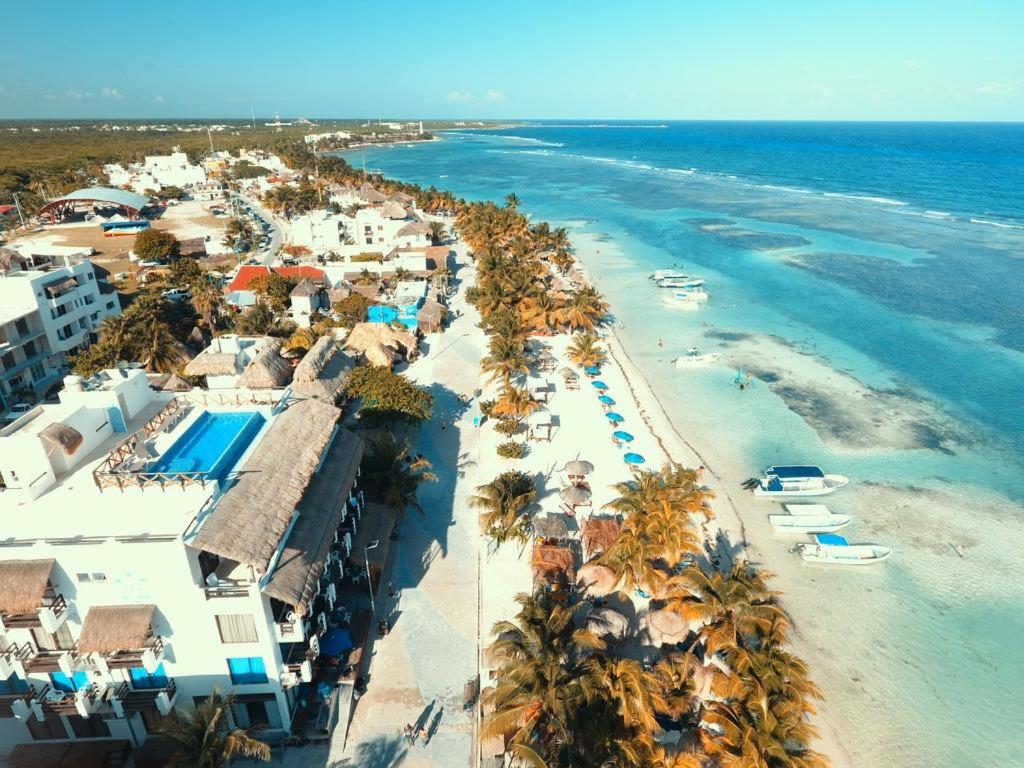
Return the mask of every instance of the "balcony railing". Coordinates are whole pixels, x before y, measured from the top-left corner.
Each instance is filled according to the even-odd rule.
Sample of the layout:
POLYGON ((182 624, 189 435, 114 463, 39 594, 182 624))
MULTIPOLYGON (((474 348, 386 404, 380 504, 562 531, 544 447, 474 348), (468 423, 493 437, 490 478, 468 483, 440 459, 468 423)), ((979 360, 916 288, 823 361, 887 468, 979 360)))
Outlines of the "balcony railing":
POLYGON ((56 631, 67 616, 68 607, 65 598, 51 587, 46 590, 37 610, 29 613, 13 614, 8 613, 0 616, 0 629, 29 628, 41 628, 48 632, 52 633, 56 631))
POLYGON ((109 669, 119 669, 132 668, 141 666, 155 669, 163 656, 165 648, 163 639, 155 635, 147 646, 138 649, 124 650, 103 654, 104 660, 109 669))
POLYGON ((176 683, 173 678, 168 678, 166 685, 160 688, 136 689, 131 688, 128 683, 123 683, 116 688, 113 696, 115 712, 122 716, 127 716, 136 712, 147 711, 157 711, 163 714, 168 714, 173 706, 177 694, 176 683))
POLYGON ((69 692, 58 691, 48 684, 40 689, 38 693, 31 701, 32 708, 39 719, 57 715, 78 715, 84 717, 88 717, 95 712, 102 700, 102 690, 96 685, 90 685, 77 691, 69 692))

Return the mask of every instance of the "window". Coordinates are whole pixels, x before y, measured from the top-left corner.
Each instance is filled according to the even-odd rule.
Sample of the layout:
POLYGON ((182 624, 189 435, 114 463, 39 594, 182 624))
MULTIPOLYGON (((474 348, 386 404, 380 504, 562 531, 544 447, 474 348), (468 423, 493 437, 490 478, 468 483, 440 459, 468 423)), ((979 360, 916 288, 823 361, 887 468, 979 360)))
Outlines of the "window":
POLYGON ((168 679, 162 662, 153 673, 149 673, 144 667, 131 668, 129 671, 132 687, 137 690, 146 689, 162 689, 167 687, 168 683, 168 679))
POLYGON ((116 307, 114 301, 111 301, 106 304, 107 309, 112 310, 116 307))
POLYGON ((76 573, 76 579, 79 583, 102 582, 106 581, 106 575, 103 573, 76 573))
POLYGON ((259 641, 253 616, 248 614, 215 615, 222 643, 250 643, 259 641))
POLYGON ((241 728, 252 728, 256 727, 277 728, 282 728, 280 712, 277 701, 277 697, 273 694, 263 695, 243 695, 236 700, 232 712, 236 725, 241 728))
POLYGON ((0 357, 0 361, 3 365, 5 369, 11 369, 15 364, 15 360, 12 351, 4 354, 0 357))
POLYGON ((87 718, 79 716, 70 716, 68 720, 71 726, 71 729, 76 738, 98 738, 111 737, 111 731, 101 715, 93 715, 87 718))
POLYGON ((15 326, 17 331, 19 335, 26 335, 29 331, 27 321, 23 318, 15 320, 15 326))
POLYGON ((23 351, 26 358, 29 358, 35 356, 37 352, 36 347, 34 341, 28 341, 23 347, 23 351))
POLYGON ((46 377, 45 369, 42 363, 36 363, 31 366, 30 370, 34 381, 38 382, 46 377))
POLYGON ((0 695, 16 695, 28 691, 28 682, 20 678, 17 674, 13 674, 5 680, 0 680, 0 695))
POLYGON ((63 672, 58 671, 49 673, 51 684, 55 690, 71 693, 85 688, 89 686, 87 673, 83 671, 75 672, 71 679, 63 672))
POLYGON ((249 684, 262 684, 268 682, 263 657, 240 657, 227 659, 231 681, 236 685, 249 684))
POLYGON ((68 739, 68 734, 60 716, 54 715, 48 716, 45 720, 40 721, 33 715, 26 722, 28 729, 34 740, 43 740, 68 739))

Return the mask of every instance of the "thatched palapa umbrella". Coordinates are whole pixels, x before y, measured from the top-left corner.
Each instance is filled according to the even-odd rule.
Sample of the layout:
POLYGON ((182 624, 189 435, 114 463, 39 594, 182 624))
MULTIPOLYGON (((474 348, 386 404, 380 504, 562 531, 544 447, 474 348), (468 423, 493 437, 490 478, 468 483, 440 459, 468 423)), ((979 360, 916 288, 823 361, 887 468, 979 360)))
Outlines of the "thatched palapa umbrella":
POLYGON ((582 536, 585 555, 590 558, 599 553, 604 551, 617 540, 622 526, 614 517, 596 517, 592 516, 582 524, 582 536))
POLYGON ((558 373, 566 380, 574 379, 578 379, 578 374, 570 368, 564 366, 558 373))
POLYGON ((568 526, 561 518, 549 516, 535 516, 532 521, 532 526, 535 534, 540 537, 546 539, 553 539, 560 540, 568 538, 568 526))
POLYGON ((624 640, 629 633, 630 626, 629 621, 624 615, 608 607, 602 607, 590 613, 586 621, 586 628, 599 637, 609 637, 614 643, 624 640))
POLYGON ((663 609, 650 612, 647 619, 648 630, 652 640, 659 645, 669 645, 681 642, 689 635, 689 625, 683 617, 674 611, 663 609))
POLYGON ((560 491, 560 497, 568 504, 574 507, 580 505, 590 502, 591 496, 591 492, 585 488, 574 486, 565 486, 560 491))
POLYGON ((566 463, 562 470, 571 476, 581 476, 589 474, 594 471, 594 466, 591 462, 583 460, 574 460, 566 463))
POLYGON ((613 571, 606 566, 591 562, 580 568, 577 579, 577 584, 587 595, 597 597, 608 595, 616 591, 618 584, 618 579, 613 571))

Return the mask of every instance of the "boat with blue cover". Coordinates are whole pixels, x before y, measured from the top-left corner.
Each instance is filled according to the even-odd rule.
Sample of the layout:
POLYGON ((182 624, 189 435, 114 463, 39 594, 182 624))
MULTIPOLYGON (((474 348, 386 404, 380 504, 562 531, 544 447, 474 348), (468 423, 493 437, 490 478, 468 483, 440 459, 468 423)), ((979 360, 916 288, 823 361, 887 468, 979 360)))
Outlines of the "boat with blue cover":
POLYGON ((748 486, 752 488, 755 495, 770 498, 811 497, 831 494, 849 483, 849 478, 835 474, 825 474, 819 467, 810 465, 779 465, 766 468, 761 477, 748 481, 748 486))
POLYGON ((845 537, 832 533, 818 534, 813 537, 814 541, 797 545, 803 561, 825 564, 852 565, 871 565, 888 559, 893 553, 892 548, 874 544, 850 544, 845 537))

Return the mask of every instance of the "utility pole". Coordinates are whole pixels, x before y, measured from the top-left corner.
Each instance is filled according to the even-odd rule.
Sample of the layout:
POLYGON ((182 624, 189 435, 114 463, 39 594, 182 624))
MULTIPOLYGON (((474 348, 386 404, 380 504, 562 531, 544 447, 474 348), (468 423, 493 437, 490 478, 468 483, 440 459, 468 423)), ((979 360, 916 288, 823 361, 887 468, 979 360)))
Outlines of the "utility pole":
POLYGON ((251 116, 252 120, 252 126, 254 130, 256 127, 255 119, 254 114, 254 109, 252 105, 250 105, 251 116))
POLYGON ((13 197, 20 221, 22 229, 27 229, 27 228, 17 192, 13 192, 13 197))
POLYGON ((212 160, 215 156, 214 148, 212 138, 212 132, 209 126, 207 130, 209 140, 210 148, 211 158, 212 160))
MULTIPOLYGON (((379 539, 368 543, 364 548, 364 557, 370 602, 372 616, 376 616, 375 609, 374 595, 370 567, 368 556, 368 551, 379 546, 379 539)), ((383 562, 382 564, 381 578, 383 578, 383 562)))

